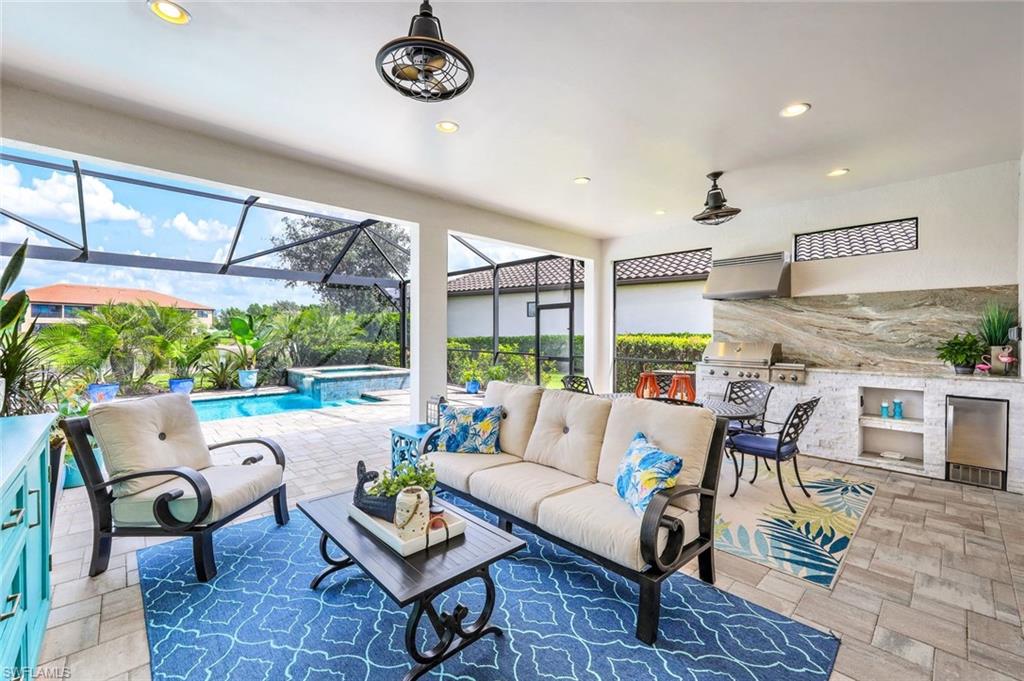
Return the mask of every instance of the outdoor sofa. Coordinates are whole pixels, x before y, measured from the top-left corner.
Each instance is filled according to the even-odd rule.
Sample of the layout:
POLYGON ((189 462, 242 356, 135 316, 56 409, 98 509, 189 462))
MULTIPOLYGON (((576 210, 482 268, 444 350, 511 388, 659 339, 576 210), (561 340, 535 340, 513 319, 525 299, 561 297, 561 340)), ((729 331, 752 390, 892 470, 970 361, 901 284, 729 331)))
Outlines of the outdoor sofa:
POLYGON ((659 630, 661 582, 696 556, 701 580, 714 584, 713 530, 716 492, 728 422, 705 409, 626 397, 613 400, 597 396, 493 381, 487 387, 484 406, 503 406, 504 415, 499 431, 500 454, 437 452, 437 428, 429 432, 420 442, 420 454, 433 463, 440 487, 497 515, 504 530, 516 524, 639 584, 636 637, 647 644, 654 644, 659 630), (617 468, 636 433, 641 431, 661 450, 680 456, 684 463, 675 486, 658 492, 641 518, 615 491, 617 468))

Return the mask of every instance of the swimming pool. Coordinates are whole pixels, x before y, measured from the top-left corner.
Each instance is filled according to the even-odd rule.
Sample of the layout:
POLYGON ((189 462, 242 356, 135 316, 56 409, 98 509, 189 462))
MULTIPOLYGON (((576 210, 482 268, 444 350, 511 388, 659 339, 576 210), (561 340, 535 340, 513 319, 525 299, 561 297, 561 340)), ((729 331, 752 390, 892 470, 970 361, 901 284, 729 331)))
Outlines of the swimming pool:
POLYGON ((342 401, 351 398, 357 398, 364 393, 407 389, 409 385, 409 370, 376 364, 364 365, 340 365, 306 368, 291 368, 287 370, 287 384, 301 394, 324 403, 342 401))
POLYGON ((356 397, 332 402, 322 403, 310 397, 295 393, 230 397, 194 400, 193 405, 201 422, 273 414, 287 411, 304 410, 359 404, 373 404, 382 400, 368 397, 356 397))

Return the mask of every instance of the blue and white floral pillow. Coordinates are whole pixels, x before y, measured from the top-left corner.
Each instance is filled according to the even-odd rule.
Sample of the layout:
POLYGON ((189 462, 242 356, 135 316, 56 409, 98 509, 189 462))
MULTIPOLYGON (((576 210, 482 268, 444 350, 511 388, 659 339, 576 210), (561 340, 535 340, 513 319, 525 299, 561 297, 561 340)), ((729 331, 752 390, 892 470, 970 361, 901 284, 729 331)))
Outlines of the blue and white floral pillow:
POLYGON ((440 431, 437 437, 437 451, 444 452, 494 454, 499 452, 498 445, 499 432, 503 411, 502 406, 484 407, 459 407, 445 406, 440 413, 440 431))
POLYGON ((631 506, 637 514, 643 515, 653 496, 662 489, 673 487, 684 463, 680 457, 664 452, 649 442, 644 433, 638 431, 629 445, 617 471, 616 488, 617 494, 631 506))

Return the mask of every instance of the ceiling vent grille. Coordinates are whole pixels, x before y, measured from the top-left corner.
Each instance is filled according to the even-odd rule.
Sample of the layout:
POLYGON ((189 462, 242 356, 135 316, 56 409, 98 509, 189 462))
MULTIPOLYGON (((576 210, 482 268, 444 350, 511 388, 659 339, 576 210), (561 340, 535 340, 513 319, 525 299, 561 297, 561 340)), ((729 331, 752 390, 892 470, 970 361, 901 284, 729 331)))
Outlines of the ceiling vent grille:
POLYGON ((795 261, 808 261, 916 250, 918 246, 918 221, 916 217, 891 221, 824 230, 795 235, 794 254, 795 261))

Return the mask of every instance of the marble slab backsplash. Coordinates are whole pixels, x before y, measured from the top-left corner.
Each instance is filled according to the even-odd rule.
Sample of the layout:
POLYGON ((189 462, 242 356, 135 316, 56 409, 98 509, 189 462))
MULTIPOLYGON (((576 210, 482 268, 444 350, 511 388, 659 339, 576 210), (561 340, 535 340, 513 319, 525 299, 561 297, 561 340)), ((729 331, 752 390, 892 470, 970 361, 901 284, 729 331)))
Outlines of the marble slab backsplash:
POLYGON ((781 342, 785 361, 802 362, 810 366, 837 368, 857 368, 929 374, 948 369, 935 356, 936 345, 955 333, 976 332, 983 307, 992 300, 1017 311, 1018 307, 1018 287, 1014 285, 766 299, 742 301, 716 301, 714 305, 714 332, 716 339, 727 341, 760 341, 781 342))

